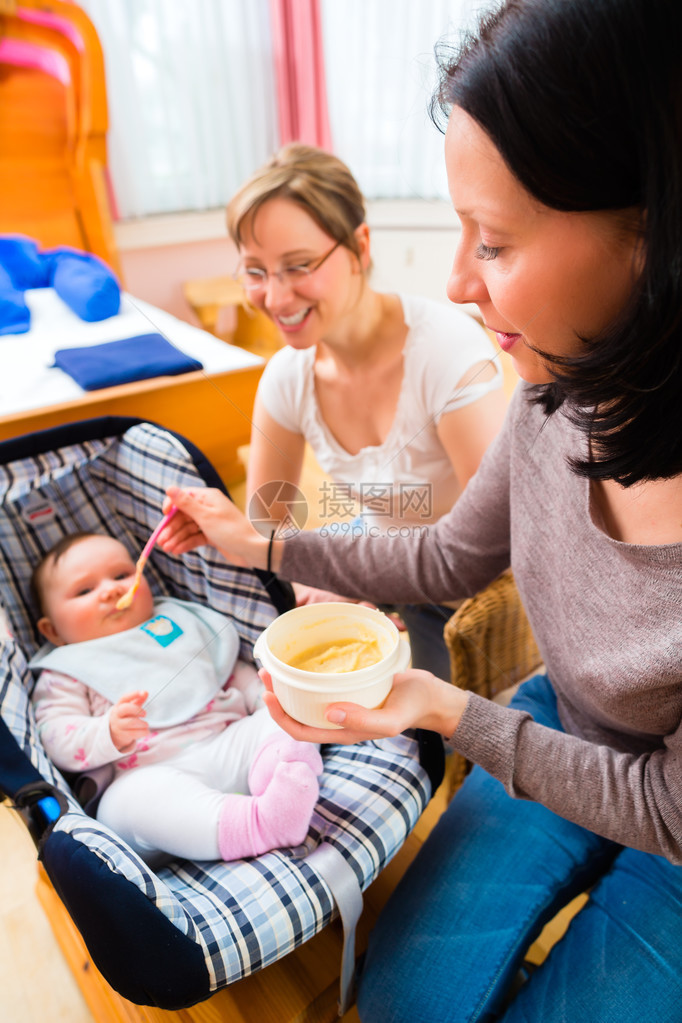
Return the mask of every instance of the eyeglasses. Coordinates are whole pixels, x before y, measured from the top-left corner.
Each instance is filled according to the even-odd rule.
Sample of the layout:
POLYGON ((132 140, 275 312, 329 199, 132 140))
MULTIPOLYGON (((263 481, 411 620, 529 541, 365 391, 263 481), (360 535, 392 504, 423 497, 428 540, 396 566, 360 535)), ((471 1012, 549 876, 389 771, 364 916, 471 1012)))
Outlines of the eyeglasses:
POLYGON ((322 266, 325 261, 331 256, 343 242, 339 241, 322 257, 309 263, 285 267, 278 271, 268 271, 259 267, 247 267, 242 269, 235 274, 235 279, 248 291, 264 290, 270 277, 276 277, 281 284, 291 287, 299 285, 322 266))

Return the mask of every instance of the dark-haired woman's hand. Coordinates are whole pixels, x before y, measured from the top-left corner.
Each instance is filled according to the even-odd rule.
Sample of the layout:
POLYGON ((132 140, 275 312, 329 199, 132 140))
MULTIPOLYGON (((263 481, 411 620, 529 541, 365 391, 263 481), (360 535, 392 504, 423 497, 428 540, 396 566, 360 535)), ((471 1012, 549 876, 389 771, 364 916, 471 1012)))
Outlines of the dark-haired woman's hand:
POLYGON ((351 703, 333 703, 328 706, 325 713, 327 720, 338 728, 317 728, 300 723, 284 711, 273 691, 271 675, 262 668, 259 674, 266 687, 264 700, 273 719, 295 739, 321 744, 328 743, 354 744, 358 742, 395 736, 410 728, 422 728, 435 731, 446 737, 453 735, 466 706, 469 694, 423 670, 413 669, 395 674, 392 689, 381 708, 370 709, 351 703))

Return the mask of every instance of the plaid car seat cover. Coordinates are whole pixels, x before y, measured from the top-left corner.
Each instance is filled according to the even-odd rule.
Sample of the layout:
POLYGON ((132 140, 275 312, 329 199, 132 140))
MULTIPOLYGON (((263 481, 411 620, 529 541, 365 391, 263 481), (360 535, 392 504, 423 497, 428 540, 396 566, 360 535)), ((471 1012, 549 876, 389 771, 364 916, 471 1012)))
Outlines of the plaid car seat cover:
MULTIPOLYGON (((212 991, 270 964, 318 932, 332 918, 335 904, 328 885, 307 856, 323 841, 338 849, 351 868, 364 891, 404 842, 430 797, 430 779, 419 763, 416 740, 409 736, 352 746, 325 746, 320 798, 305 845, 234 863, 175 861, 153 872, 116 835, 83 812, 65 780, 47 758, 37 734, 29 696, 34 680, 26 662, 38 647, 29 582, 32 567, 62 535, 78 530, 104 531, 118 538, 136 555, 158 522, 166 485, 203 483, 191 458, 178 438, 146 422, 132 427, 121 436, 79 443, 0 466, 3 513, 0 517, 0 566, 3 600, 15 639, 2 645, 0 655, 2 715, 19 744, 42 775, 67 795, 70 811, 59 819, 53 831, 66 833, 93 852, 113 872, 133 883, 180 932, 202 947, 212 991)), ((153 591, 205 603, 229 616, 240 634, 242 658, 253 661, 252 644, 277 613, 263 582, 254 571, 231 567, 213 549, 203 548, 175 560, 156 548, 146 568, 153 591)))

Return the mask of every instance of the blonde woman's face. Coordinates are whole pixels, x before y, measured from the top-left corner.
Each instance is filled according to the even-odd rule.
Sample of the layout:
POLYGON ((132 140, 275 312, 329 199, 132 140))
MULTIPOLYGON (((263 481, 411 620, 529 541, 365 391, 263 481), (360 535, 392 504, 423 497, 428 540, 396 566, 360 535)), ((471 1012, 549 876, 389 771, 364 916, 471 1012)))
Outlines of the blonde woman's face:
POLYGON ((359 228, 357 234, 361 244, 361 260, 324 231, 305 210, 291 200, 274 198, 261 205, 245 233, 240 250, 242 270, 254 269, 265 271, 267 275, 261 286, 248 292, 250 301, 269 316, 282 332, 286 343, 296 348, 306 348, 341 331, 347 321, 352 321, 354 309, 364 284, 364 248, 368 249, 368 243, 363 247, 364 234, 359 228), (298 267, 311 269, 309 274, 296 275, 298 267))
POLYGON ((444 145, 451 199, 461 222, 461 233, 446 291, 453 302, 476 302, 487 327, 495 333, 501 348, 509 354, 520 377, 534 384, 552 381, 550 365, 534 349, 560 356, 577 356, 583 347, 580 339, 599 335, 624 308, 636 278, 636 235, 626 235, 617 214, 606 212, 562 212, 544 206, 532 197, 513 176, 486 132, 460 108, 453 108, 444 145))

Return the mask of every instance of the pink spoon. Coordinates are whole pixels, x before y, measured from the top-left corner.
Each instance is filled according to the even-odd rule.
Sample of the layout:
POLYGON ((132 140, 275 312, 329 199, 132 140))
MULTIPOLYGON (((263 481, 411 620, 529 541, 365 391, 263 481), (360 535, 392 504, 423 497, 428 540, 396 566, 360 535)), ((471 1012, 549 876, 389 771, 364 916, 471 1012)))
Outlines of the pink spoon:
POLYGON ((154 546, 159 535, 173 517, 177 510, 177 506, 173 505, 154 530, 146 544, 136 564, 136 569, 133 583, 127 592, 122 595, 117 602, 116 609, 121 610, 128 608, 132 603, 140 584, 144 568, 150 553, 154 546))

